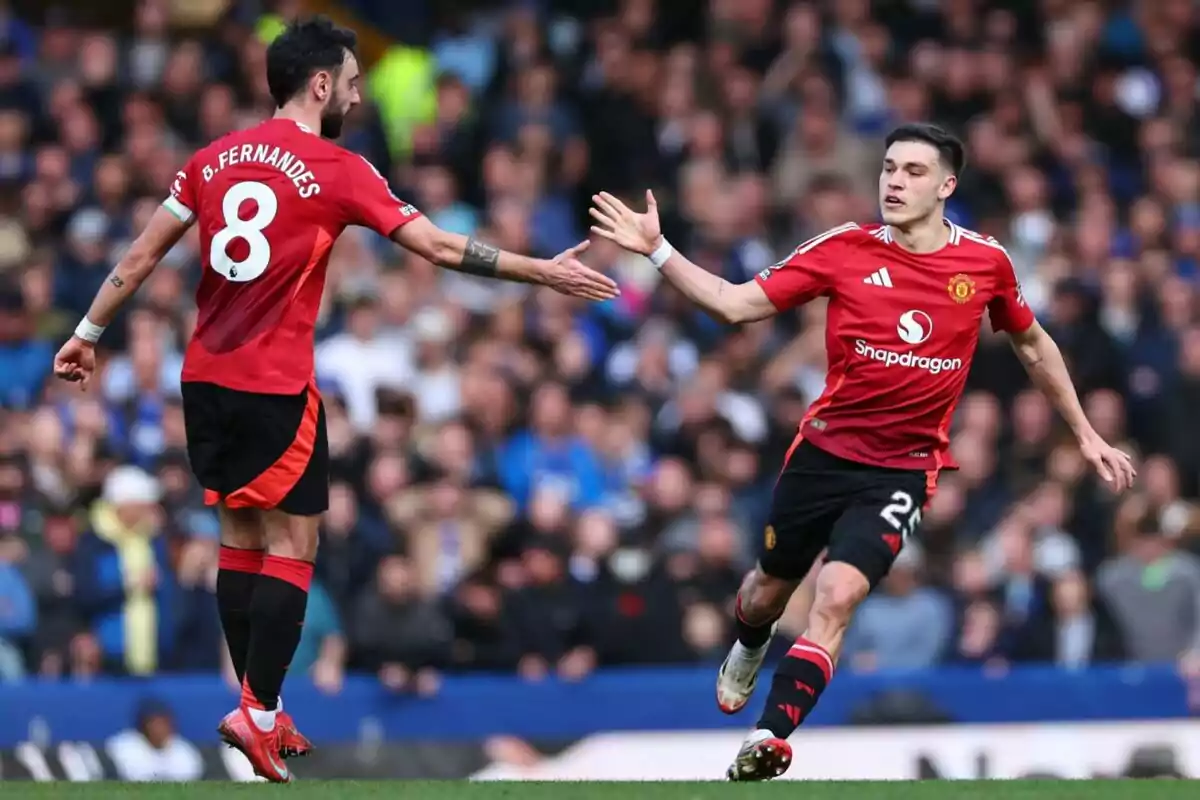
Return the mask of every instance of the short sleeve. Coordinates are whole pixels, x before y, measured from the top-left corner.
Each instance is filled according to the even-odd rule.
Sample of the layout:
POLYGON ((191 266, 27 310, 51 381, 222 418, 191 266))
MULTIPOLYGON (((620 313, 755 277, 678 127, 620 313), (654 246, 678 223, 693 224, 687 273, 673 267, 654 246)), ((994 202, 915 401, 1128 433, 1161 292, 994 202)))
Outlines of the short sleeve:
POLYGON ((845 234, 858 229, 857 225, 849 223, 825 232, 801 244, 785 259, 757 274, 755 280, 763 289, 771 303, 781 312, 800 306, 828 292, 833 287, 833 276, 839 260, 838 255, 844 248, 847 241, 845 234))
POLYGON ((347 151, 345 155, 344 174, 344 193, 349 224, 367 227, 386 237, 391 235, 396 229, 420 217, 420 212, 413 206, 398 199, 391 191, 385 178, 366 158, 347 151))
POLYGON ((1035 321, 1035 317, 1024 297, 1011 260, 1007 253, 997 244, 993 244, 997 251, 995 289, 993 298, 989 301, 988 310, 993 330, 998 332, 1021 333, 1029 329, 1035 321))
POLYGON ((170 189, 170 193, 163 203, 164 207, 184 223, 191 223, 195 218, 196 210, 198 206, 198 199, 196 194, 198 187, 195 171, 196 158, 192 157, 181 171, 177 173, 170 189))

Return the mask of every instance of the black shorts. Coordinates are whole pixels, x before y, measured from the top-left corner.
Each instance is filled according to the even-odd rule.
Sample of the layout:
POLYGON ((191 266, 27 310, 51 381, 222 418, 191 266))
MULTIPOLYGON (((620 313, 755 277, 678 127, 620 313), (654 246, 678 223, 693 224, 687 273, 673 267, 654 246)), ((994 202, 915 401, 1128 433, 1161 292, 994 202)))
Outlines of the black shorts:
POLYGON ((761 543, 760 567, 766 574, 785 580, 802 580, 824 548, 828 548, 826 560, 845 562, 859 569, 874 587, 886 575, 905 541, 916 532, 929 491, 930 480, 927 472, 885 468, 845 460, 802 441, 790 454, 774 491, 768 527, 761 543))
POLYGON ((182 393, 188 455, 193 472, 205 492, 205 502, 211 505, 222 503, 231 508, 277 509, 289 514, 306 516, 321 514, 327 509, 329 496, 329 453, 324 406, 313 383, 296 396, 243 392, 204 382, 183 382, 182 393))

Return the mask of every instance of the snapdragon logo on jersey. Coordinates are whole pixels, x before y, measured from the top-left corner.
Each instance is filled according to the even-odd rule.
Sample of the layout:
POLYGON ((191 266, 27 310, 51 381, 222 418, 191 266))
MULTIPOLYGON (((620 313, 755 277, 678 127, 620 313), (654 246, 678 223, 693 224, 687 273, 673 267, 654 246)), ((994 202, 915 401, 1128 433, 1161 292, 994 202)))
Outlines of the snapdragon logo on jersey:
MULTIPOLYGON (((919 356, 915 350, 900 351, 872 345, 862 339, 858 339, 855 344, 856 354, 882 363, 888 367, 896 366, 926 371, 932 374, 961 369, 963 365, 962 359, 919 356)), ((901 314, 896 329, 898 337, 906 344, 915 346, 927 342, 933 333, 933 320, 926 311, 911 309, 901 314)))

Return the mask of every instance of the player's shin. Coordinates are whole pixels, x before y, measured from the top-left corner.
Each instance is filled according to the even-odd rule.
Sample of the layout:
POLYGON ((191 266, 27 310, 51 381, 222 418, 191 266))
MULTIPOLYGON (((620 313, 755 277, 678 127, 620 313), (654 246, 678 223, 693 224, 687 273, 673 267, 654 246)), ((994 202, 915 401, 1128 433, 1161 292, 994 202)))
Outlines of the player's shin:
POLYGON ((775 620, 779 620, 779 614, 766 614, 749 612, 742 591, 739 591, 736 604, 733 609, 733 627, 737 632, 738 642, 745 650, 758 650, 769 643, 775 626, 775 620))
POLYGON ((313 570, 313 562, 270 554, 264 560, 263 566, 250 608, 252 631, 242 692, 242 699, 256 725, 264 730, 273 730, 280 691, 289 666, 300 640, 313 570))
POLYGON ((766 706, 757 726, 759 730, 769 731, 775 738, 786 739, 811 713, 833 676, 845 633, 855 610, 869 592, 870 582, 858 569, 845 563, 836 562, 824 565, 817 579, 816 594, 809 617, 809 627, 805 635, 796 640, 775 672, 766 706))
POLYGON ((245 549, 222 545, 220 550, 216 586, 216 595, 219 614, 226 642, 236 676, 240 683, 244 678, 247 654, 251 634, 250 607, 264 559, 264 552, 260 549, 245 549))
MULTIPOLYGON (((737 639, 735 650, 755 651, 769 644, 777 624, 795 595, 800 582, 776 577, 766 573, 761 566, 756 566, 745 577, 736 596, 734 620, 737 639)), ((813 582, 806 578, 804 586, 813 582)))
POLYGON ((737 638, 718 672, 716 691, 718 706, 727 714, 736 713, 742 709, 755 690, 759 672, 764 661, 779 619, 795 587, 795 582, 772 577, 757 567, 745 577, 736 599, 734 619, 737 638))
POLYGON ((765 708, 756 726, 758 730, 769 731, 774 738, 787 739, 812 711, 834 674, 834 660, 827 650, 802 636, 792 646, 785 657, 776 668, 765 708))

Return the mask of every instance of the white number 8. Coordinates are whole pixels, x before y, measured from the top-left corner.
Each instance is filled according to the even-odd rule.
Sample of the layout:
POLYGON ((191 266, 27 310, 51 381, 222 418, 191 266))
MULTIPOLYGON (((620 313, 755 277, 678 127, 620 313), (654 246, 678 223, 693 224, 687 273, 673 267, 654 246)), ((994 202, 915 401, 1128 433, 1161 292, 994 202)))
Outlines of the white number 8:
POLYGON ((919 527, 922 516, 921 509, 915 507, 914 499, 909 493, 898 490, 891 495, 892 502, 882 509, 880 516, 901 534, 902 540, 906 541, 915 530, 919 527))
POLYGON ((229 188, 222 201, 222 214, 226 227, 216 233, 211 241, 210 254, 210 263, 213 269, 229 280, 237 282, 247 282, 259 277, 267 268, 271 258, 270 245, 262 231, 274 220, 278 210, 278 200, 272 189, 264 183, 253 181, 244 181, 236 184, 229 188), (228 247, 236 238, 245 241, 249 248, 248 256, 239 261, 233 260, 228 253, 228 247), (257 210, 249 220, 239 219, 239 210, 243 202, 250 200, 257 202, 257 210))

